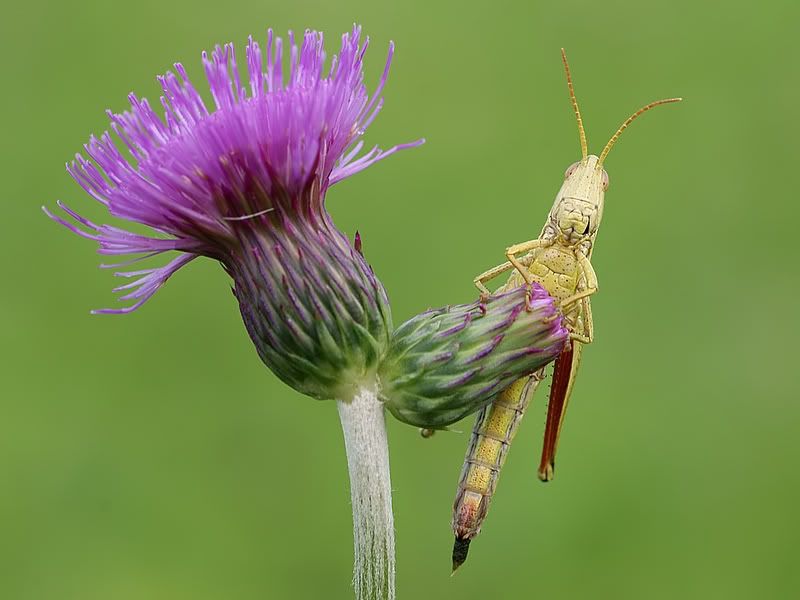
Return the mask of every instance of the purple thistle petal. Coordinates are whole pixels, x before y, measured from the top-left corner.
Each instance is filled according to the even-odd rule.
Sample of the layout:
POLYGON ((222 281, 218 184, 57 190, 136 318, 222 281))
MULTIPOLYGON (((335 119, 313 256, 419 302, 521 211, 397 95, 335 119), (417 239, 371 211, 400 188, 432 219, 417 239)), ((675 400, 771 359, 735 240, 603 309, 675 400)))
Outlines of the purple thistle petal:
POLYGON ((344 165, 333 169, 329 181, 330 186, 356 173, 361 171, 374 164, 401 150, 417 147, 425 143, 425 139, 421 138, 412 142, 397 145, 385 151, 380 151, 377 146, 370 150, 368 154, 348 165, 344 165))
POLYGON ((195 251, 202 249, 202 245, 194 240, 183 240, 171 238, 156 238, 133 233, 116 227, 105 225, 98 225, 82 217, 60 201, 56 204, 66 213, 81 224, 96 233, 90 233, 52 213, 45 207, 41 207, 47 216, 82 237, 99 242, 98 252, 102 254, 125 254, 144 253, 155 254, 172 250, 195 251))
POLYGON ((119 291, 136 288, 132 293, 122 296, 119 300, 126 300, 137 299, 136 303, 130 306, 118 309, 101 309, 93 310, 91 314, 124 314, 132 312, 141 306, 178 270, 196 258, 197 254, 182 254, 161 268, 129 272, 115 273, 115 275, 126 277, 144 276, 131 283, 118 287, 113 291, 119 291))

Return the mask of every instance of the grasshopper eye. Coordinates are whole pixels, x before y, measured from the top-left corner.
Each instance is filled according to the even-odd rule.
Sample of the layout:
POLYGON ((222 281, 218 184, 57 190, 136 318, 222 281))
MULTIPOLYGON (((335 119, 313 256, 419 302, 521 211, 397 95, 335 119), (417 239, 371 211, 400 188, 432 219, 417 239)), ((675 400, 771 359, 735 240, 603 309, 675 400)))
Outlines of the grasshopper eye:
POLYGON ((607 191, 607 190, 609 186, 609 177, 608 173, 604 170, 603 169, 602 176, 602 185, 603 191, 607 191))
POLYGON ((566 179, 575 172, 575 171, 580 164, 580 161, 577 161, 569 166, 566 170, 564 174, 564 178, 566 179))

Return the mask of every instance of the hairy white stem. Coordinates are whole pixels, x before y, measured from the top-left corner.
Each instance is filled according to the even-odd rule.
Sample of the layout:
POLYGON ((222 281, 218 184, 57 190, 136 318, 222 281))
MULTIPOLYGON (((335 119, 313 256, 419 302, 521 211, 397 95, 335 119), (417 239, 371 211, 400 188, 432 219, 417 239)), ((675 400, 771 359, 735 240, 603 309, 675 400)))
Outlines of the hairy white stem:
POLYGON ((354 568, 353 583, 357 600, 395 600, 395 544, 387 436, 386 432, 384 410, 374 387, 365 387, 358 390, 352 399, 336 401, 343 430, 349 471, 354 535, 354 568))

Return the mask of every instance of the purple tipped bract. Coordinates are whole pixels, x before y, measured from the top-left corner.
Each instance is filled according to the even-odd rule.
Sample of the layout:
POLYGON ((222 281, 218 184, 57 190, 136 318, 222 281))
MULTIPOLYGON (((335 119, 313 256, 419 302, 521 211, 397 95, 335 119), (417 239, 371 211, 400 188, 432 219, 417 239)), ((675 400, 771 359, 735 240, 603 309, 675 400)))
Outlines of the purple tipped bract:
POLYGON ((422 140, 382 150, 377 147, 362 153, 362 135, 382 107, 382 91, 388 76, 394 46, 390 45, 385 68, 373 94, 369 95, 363 81, 363 59, 369 39, 362 40, 360 28, 343 35, 339 53, 333 56, 326 71, 322 33, 306 31, 299 46, 290 32, 286 62, 282 40, 269 30, 265 52, 251 38, 246 49, 247 82, 242 84, 232 43, 202 57, 215 107, 209 111, 181 65, 159 78, 164 94, 161 101, 163 117, 145 100, 130 94, 131 111, 120 114, 109 113, 112 128, 131 156, 120 153, 109 132, 90 140, 67 168, 71 176, 114 217, 146 225, 154 230, 154 235, 143 235, 87 220, 59 201, 64 215, 46 214, 81 236, 98 242, 101 254, 138 254, 137 260, 173 250, 182 253, 161 268, 116 273, 135 280, 114 290, 129 292, 120 299, 133 301, 129 307, 94 312, 123 313, 138 309, 176 271, 199 255, 216 258, 230 268, 229 256, 241 254, 243 241, 256 232, 297 220, 328 226, 323 202, 328 187, 403 148, 419 145, 422 140))

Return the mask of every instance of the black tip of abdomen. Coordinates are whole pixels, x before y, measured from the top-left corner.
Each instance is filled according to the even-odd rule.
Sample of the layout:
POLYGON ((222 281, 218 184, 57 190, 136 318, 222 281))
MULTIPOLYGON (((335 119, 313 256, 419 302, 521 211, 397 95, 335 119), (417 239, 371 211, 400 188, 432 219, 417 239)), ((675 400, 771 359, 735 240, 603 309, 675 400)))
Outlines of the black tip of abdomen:
POLYGON ((456 537, 454 543, 452 554, 452 569, 453 573, 466 561, 470 545, 471 539, 456 537))

